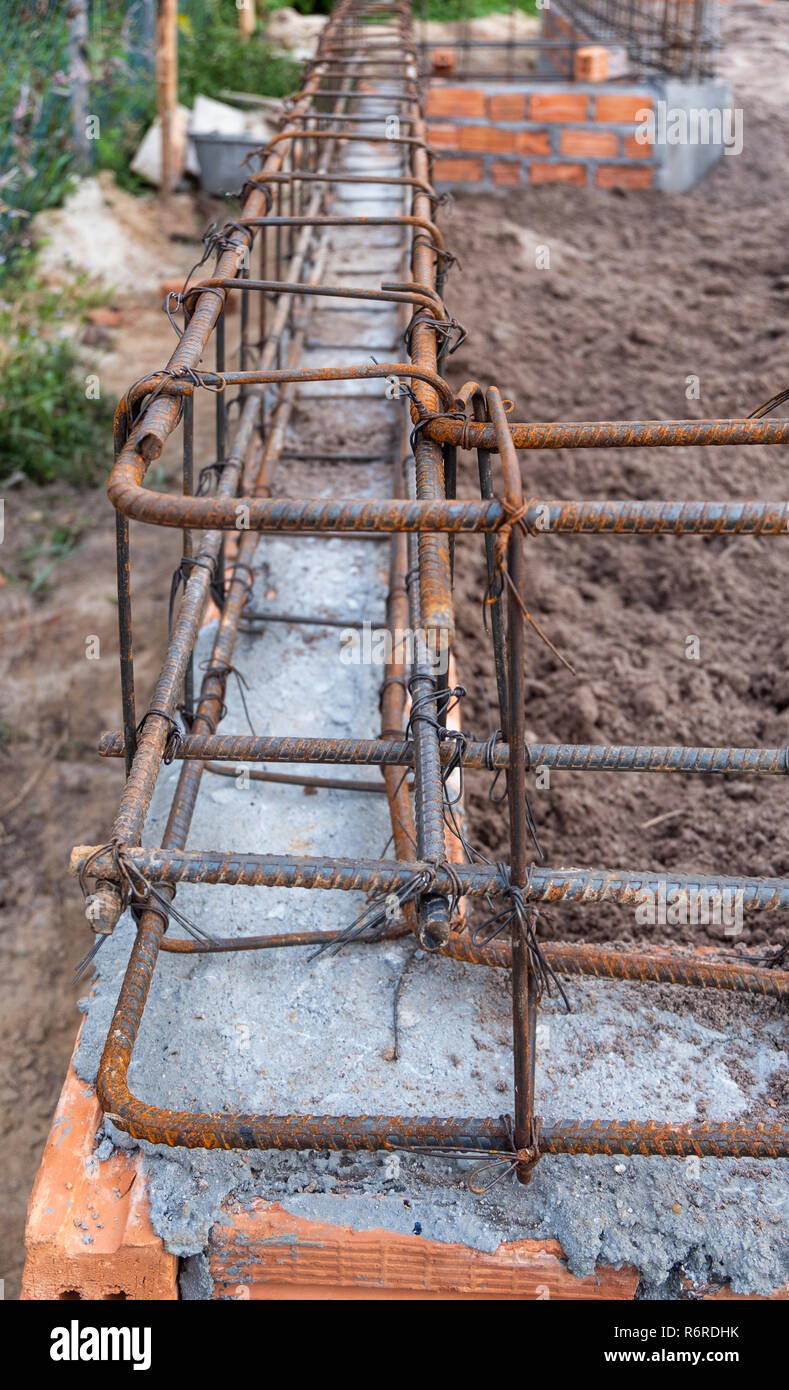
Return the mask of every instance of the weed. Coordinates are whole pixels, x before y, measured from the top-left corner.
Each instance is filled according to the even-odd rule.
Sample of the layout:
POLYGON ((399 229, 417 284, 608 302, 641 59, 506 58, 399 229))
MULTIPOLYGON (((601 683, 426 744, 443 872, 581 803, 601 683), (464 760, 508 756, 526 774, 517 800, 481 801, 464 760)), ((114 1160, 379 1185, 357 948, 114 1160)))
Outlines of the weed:
POLYGON ((75 328, 89 308, 107 301, 107 291, 93 287, 85 273, 77 274, 71 284, 61 289, 44 286, 36 280, 33 254, 27 251, 17 264, 12 298, 0 302, 0 479, 20 470, 35 482, 44 483, 60 479, 75 483, 92 482, 106 466, 112 411, 109 401, 87 399, 84 376, 73 337, 75 328))
POLYGON ((38 598, 44 597, 50 590, 49 579, 59 563, 79 549, 81 538, 88 524, 87 520, 82 517, 72 521, 55 526, 46 540, 32 543, 22 550, 20 557, 24 573, 29 580, 30 592, 38 598), (38 569, 38 562, 43 559, 45 563, 38 569))

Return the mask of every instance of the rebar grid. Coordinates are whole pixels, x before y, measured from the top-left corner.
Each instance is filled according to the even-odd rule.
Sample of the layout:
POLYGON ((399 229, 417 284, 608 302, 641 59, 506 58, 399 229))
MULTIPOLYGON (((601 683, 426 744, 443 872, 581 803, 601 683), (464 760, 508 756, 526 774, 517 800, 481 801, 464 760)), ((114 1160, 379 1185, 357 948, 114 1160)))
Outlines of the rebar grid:
POLYGON ((719 39, 719 18, 717 0, 560 0, 561 10, 589 35, 590 39, 624 46, 634 64, 643 71, 665 72, 680 78, 695 78, 714 75, 719 39))
MULTIPOLYGON (((787 1132, 780 1126, 727 1124, 693 1126, 601 1119, 575 1122, 536 1117, 534 1107, 536 1020, 541 989, 554 973, 669 982, 784 997, 789 973, 756 958, 669 950, 625 952, 537 940, 535 903, 634 901, 661 886, 683 898, 739 890, 748 911, 789 907, 789 881, 537 867, 531 861, 526 776, 533 765, 580 770, 786 774, 785 749, 527 745, 525 737, 523 554, 525 543, 546 532, 787 534, 789 504, 758 502, 543 501, 523 497, 517 449, 775 443, 789 440, 789 421, 770 419, 533 425, 510 423, 498 390, 468 383, 456 397, 440 370, 460 331, 442 298, 450 259, 435 221, 439 198, 432 185, 407 0, 339 0, 279 132, 244 186, 241 215, 206 241, 217 258, 212 278, 167 302, 180 341, 168 365, 132 386, 119 406, 109 495, 116 509, 123 732, 102 735, 101 754, 126 758, 127 781, 108 845, 76 847, 71 866, 89 895, 88 910, 99 943, 130 904, 138 930, 101 1062, 97 1090, 106 1115, 136 1138, 189 1147, 389 1148, 505 1155, 526 1182, 541 1152, 788 1156, 787 1132), (515 1118, 369 1117, 186 1113, 145 1105, 128 1090, 128 1070, 159 952, 224 952, 306 945, 371 944, 410 931, 422 947, 470 963, 512 969, 515 1118), (237 633, 255 626, 248 604, 259 532, 390 536, 390 580, 386 622, 391 634, 408 626, 427 634, 452 633, 452 566, 458 534, 478 531, 485 547, 499 711, 499 734, 482 744, 447 727, 448 682, 421 645, 410 665, 396 650, 384 672, 379 740, 219 735, 237 633), (208 763, 238 761, 380 766, 390 806, 395 859, 343 860, 186 850, 192 815, 208 763), (295 392, 302 381, 395 378, 410 404, 390 498, 294 500, 273 494, 295 392), (168 937, 178 882, 360 890, 376 896, 354 933, 299 933, 231 939, 168 937), (140 724, 135 705, 129 566, 129 519, 183 529, 182 592, 153 698, 140 724), (366 224, 390 225, 410 241, 411 280, 370 291, 325 284, 326 235, 366 220, 333 217, 324 210, 334 183, 390 184, 411 211, 366 224), (300 369, 311 305, 317 297, 395 303, 406 322, 406 361, 300 369), (447 834, 448 774, 462 766, 506 773, 510 850, 508 865, 449 862, 447 834), (194 496, 194 395, 199 389, 215 393, 217 457, 211 494, 194 496), (376 96, 387 111, 395 96, 409 134, 361 135, 344 127, 349 101, 376 96), (180 765, 162 848, 142 849, 140 840, 162 761, 180 765), (183 495, 156 492, 143 486, 147 471, 179 424, 184 444, 183 495), (398 175, 348 173, 341 158, 347 139, 383 145, 401 157, 398 175), (506 935, 480 941, 456 910, 463 897, 491 899, 506 935), (192 654, 211 597, 222 607, 211 657, 196 691, 192 654), (457 448, 477 453, 481 501, 453 498, 457 448), (241 301, 240 370, 226 369, 224 308, 236 291, 241 301), (395 895, 399 912, 381 928, 380 895, 395 895), (226 391, 235 385, 239 415, 231 441, 226 391), (212 336, 217 353, 213 371, 199 366, 212 336), (233 533, 235 552, 225 556, 226 532, 233 533), (249 268, 259 246, 259 277, 249 268)), ((315 460, 333 456, 316 442, 315 460)))

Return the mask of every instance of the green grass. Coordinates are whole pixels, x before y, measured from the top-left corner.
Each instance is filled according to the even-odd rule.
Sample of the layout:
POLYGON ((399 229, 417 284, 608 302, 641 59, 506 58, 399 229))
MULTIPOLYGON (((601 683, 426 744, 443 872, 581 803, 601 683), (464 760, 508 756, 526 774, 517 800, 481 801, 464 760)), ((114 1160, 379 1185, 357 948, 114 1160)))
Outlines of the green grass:
MULTIPOLYGON (((513 8, 532 15, 538 14, 536 0, 491 0, 413 0, 414 18, 449 22, 497 13, 504 13, 513 8)), ((265 7, 268 12, 289 5, 304 14, 328 14, 332 7, 331 0, 269 0, 265 7)))
POLYGON ((20 556, 24 573, 28 574, 30 593, 39 598, 43 598, 51 589, 50 579, 59 563, 80 548, 80 540, 89 523, 87 518, 79 518, 69 523, 55 526, 46 541, 34 543, 24 549, 20 556), (36 563, 43 559, 45 564, 39 568, 36 563))
POLYGON ((511 9, 517 9, 531 15, 537 15, 536 0, 518 0, 510 5, 507 0, 414 0, 414 15, 417 20, 423 19, 444 22, 448 22, 506 12, 511 9))
POLYGON ((80 363, 73 339, 73 327, 91 307, 106 300, 106 293, 91 290, 84 276, 59 293, 37 283, 32 258, 28 255, 16 272, 13 298, 0 301, 0 460, 0 480, 19 470, 36 483, 48 483, 60 478, 75 483, 92 483, 105 468, 113 410, 110 402, 102 397, 95 401, 86 397, 86 369, 80 363))

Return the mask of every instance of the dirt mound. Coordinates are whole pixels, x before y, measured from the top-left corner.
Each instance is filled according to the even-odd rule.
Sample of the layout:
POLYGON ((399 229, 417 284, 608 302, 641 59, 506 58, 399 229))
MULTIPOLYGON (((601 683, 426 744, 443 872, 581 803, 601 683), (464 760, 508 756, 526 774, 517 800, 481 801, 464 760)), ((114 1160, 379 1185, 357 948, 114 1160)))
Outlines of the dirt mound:
MULTIPOLYGON (((459 249, 463 272, 449 278, 447 301, 470 335, 451 361, 452 381, 494 382, 513 400, 518 421, 742 417, 786 384, 789 353, 785 177, 789 164, 789 117, 761 76, 767 54, 789 53, 789 13, 741 3, 727 18, 737 77, 736 99, 745 106, 743 154, 722 159, 708 179, 690 193, 605 193, 566 186, 509 193, 495 202, 459 195, 444 225, 448 247, 459 249), (551 269, 536 269, 535 244, 551 247, 551 269), (699 378, 700 399, 686 397, 691 377, 699 378)), ((789 741, 789 645, 776 620, 776 604, 789 589, 789 553, 782 541, 754 538, 540 536, 528 544, 528 605, 579 674, 571 677, 532 633, 528 638, 527 722, 536 741, 783 746, 789 741), (700 660, 686 657, 688 636, 699 637, 700 660)), ((552 773, 550 789, 535 790, 532 797, 548 864, 774 876, 789 874, 789 828, 783 779, 598 773, 552 773)), ((787 490, 783 449, 750 447, 718 449, 569 451, 520 454, 525 492, 543 498, 783 498, 787 490)), ((480 636, 484 573, 482 545, 459 539, 455 572, 459 672, 470 691, 463 703, 464 725, 485 738, 498 721, 489 641, 480 636)), ((552 935, 633 938, 633 913, 602 906, 554 910, 552 935)), ((506 858, 505 817, 487 799, 485 777, 467 778, 473 842, 493 858, 506 858)), ((780 937, 786 926, 773 914, 754 914, 744 929, 747 943, 780 937)), ((461 454, 459 490, 470 497, 477 487, 474 458, 461 454)), ((653 940, 693 936, 693 929, 654 928, 653 940)), ((785 90, 788 61, 779 72, 785 90)))
MULTIPOLYGON (((86 271, 107 289, 131 292, 143 286, 156 286, 162 279, 177 273, 183 266, 183 247, 174 243, 164 227, 161 205, 153 196, 138 197, 118 188, 112 173, 105 171, 94 177, 83 179, 60 208, 47 210, 37 215, 33 223, 33 238, 40 247, 39 266, 42 278, 56 285, 73 280, 75 270, 86 271)), ((173 200, 166 218, 174 223, 184 213, 184 224, 191 229, 194 217, 192 198, 182 197, 173 200)))

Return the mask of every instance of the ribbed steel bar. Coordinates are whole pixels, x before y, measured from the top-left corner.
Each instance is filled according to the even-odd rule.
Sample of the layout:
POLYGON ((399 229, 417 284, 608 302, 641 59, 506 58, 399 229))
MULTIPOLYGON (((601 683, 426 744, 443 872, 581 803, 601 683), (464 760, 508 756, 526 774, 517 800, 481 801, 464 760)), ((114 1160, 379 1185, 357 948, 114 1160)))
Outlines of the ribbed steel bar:
MULTIPOLYGON (((136 1138, 171 1146, 216 1149, 330 1149, 369 1150, 414 1149, 477 1153, 508 1152, 509 1129, 502 1119, 404 1116, 259 1115, 253 1112, 207 1114, 163 1109, 141 1101, 128 1088, 128 1070, 156 963, 164 925, 153 913, 146 913, 133 944, 126 975, 99 1068, 98 1095, 105 1114, 119 1127, 136 1138)), ((694 1126, 594 1119, 558 1121, 536 1120, 535 1131, 541 1153, 652 1155, 779 1158, 789 1156, 789 1131, 779 1125, 727 1123, 694 1126)))
MULTIPOLYGON (((495 865, 464 864, 453 866, 452 874, 443 866, 434 867, 422 861, 407 862, 386 860, 344 859, 213 851, 181 851, 125 845, 123 854, 149 881, 176 884, 182 882, 247 886, 362 891, 379 895, 405 888, 415 875, 433 873, 433 890, 448 897, 452 895, 454 874, 464 895, 497 897, 506 893, 495 865)), ((789 906, 789 879, 718 875, 680 875, 670 872, 580 869, 557 869, 534 867, 522 895, 527 902, 572 902, 585 905, 604 901, 636 906, 648 895, 658 903, 722 894, 741 894, 740 905, 743 911, 784 909, 789 906)), ((71 855, 71 873, 83 871, 93 855, 91 874, 110 880, 118 876, 111 848, 105 846, 76 846, 71 855)))
MULTIPOLYGON (((293 774, 279 774, 255 768, 243 770, 249 779, 277 784, 296 786, 318 790, 327 789, 374 793, 386 793, 385 784, 354 778, 324 778, 293 774)), ((237 779, 240 770, 221 763, 207 763, 204 768, 214 775, 237 779)))
MULTIPOLYGON (((444 793, 441 772, 436 671, 430 657, 431 647, 420 643, 409 684, 411 699, 411 724, 415 746, 414 783, 416 854, 437 864, 445 858, 444 793)), ((446 536, 422 530, 416 545, 417 563, 407 592, 412 630, 447 649, 452 639, 454 624, 449 544, 446 536)), ((414 494, 419 501, 440 501, 446 497, 442 449, 419 432, 412 437, 414 494)), ((448 939, 451 926, 450 902, 446 897, 431 892, 420 897, 417 930, 421 946, 432 950, 448 939)), ((430 376, 437 372, 439 344, 435 318, 423 312, 414 313, 408 343, 410 360, 430 376)), ((412 248, 413 283, 432 294, 436 293, 436 260, 433 247, 422 238, 414 238, 412 248)), ((410 110, 415 139, 411 153, 411 170, 421 185, 431 183, 424 121, 417 103, 410 110)), ((421 411, 430 414, 442 408, 439 392, 417 379, 412 386, 421 411)), ((433 202, 419 186, 414 189, 413 215, 429 221, 433 202)), ((417 82, 416 58, 412 52, 407 75, 417 82)))
MULTIPOLYGON (((246 505, 251 530, 308 533, 326 531, 496 532, 506 526, 506 517, 500 501, 343 498, 297 500, 240 498, 230 503, 220 496, 192 498, 157 493, 140 485, 153 454, 145 460, 141 454, 124 450, 124 459, 116 465, 108 492, 117 508, 129 517, 157 525, 206 529, 235 529, 238 503, 246 505)), ((786 535, 789 531, 789 503, 758 501, 641 501, 615 499, 584 502, 548 499, 531 502, 524 518, 534 538, 541 533, 717 535, 749 534, 786 535)), ((384 375, 380 370, 335 371, 330 379, 384 375)))
MULTIPOLYGON (((627 745, 617 746, 531 743, 524 746, 528 766, 569 771, 784 775, 789 771, 787 748, 746 748, 627 745)), ((225 761, 325 763, 413 767, 414 740, 401 738, 343 739, 218 734, 214 736, 186 736, 174 758, 225 761)), ((444 765, 458 755, 466 768, 496 770, 509 767, 510 751, 508 743, 469 739, 460 752, 446 741, 439 749, 444 765)), ((105 757, 123 757, 124 751, 123 734, 109 730, 101 735, 98 752, 105 757)))
MULTIPOLYGON (((514 1137, 516 1150, 530 1152, 534 1161, 538 1153, 535 1126, 535 1084, 538 984, 523 916, 517 908, 529 880, 529 863, 526 809, 525 700, 525 678, 524 531, 515 523, 507 536, 501 536, 502 547, 495 557, 494 570, 507 579, 506 686, 507 733, 510 743, 510 761, 507 773, 507 799, 510 839, 510 883, 512 890, 512 918, 510 928, 512 991, 514 1100, 514 1137)), ((503 471, 507 515, 516 519, 523 508, 522 486, 516 453, 508 429, 506 414, 498 388, 492 386, 487 394, 487 409, 495 430, 503 471)), ((519 1162, 515 1169, 518 1180, 525 1185, 530 1181, 534 1163, 519 1162)))
MULTIPOLYGON (((783 999, 789 998, 789 972, 749 963, 748 959, 722 962, 706 959, 698 953, 686 952, 620 950, 596 946, 544 942, 541 947, 545 959, 556 973, 571 976, 619 979, 643 984, 668 983, 687 988, 713 988, 783 999)), ((310 947, 338 942, 342 939, 342 932, 302 931, 298 932, 213 939, 210 943, 190 937, 164 937, 160 949, 176 954, 205 954, 310 947)), ((511 969, 511 945, 505 940, 476 945, 466 933, 454 932, 440 949, 440 954, 465 963, 503 969, 511 969)), ((380 935, 361 935, 355 943, 373 945, 380 941, 380 935)))
MULTIPOLYGON (((783 999, 789 997, 789 972, 756 964, 753 958, 721 961, 707 959, 700 952, 659 950, 645 951, 545 941, 541 943, 542 952, 551 968, 559 974, 618 979, 641 983, 669 983, 684 987, 721 989, 783 999)), ((510 944, 504 940, 477 945, 466 933, 453 932, 441 953, 466 963, 509 969, 511 964, 510 944)), ((201 949, 197 943, 179 942, 179 949, 201 949)))
MULTIPOLYGON (((387 627, 392 639, 379 697, 381 717, 381 740, 396 738, 401 734, 405 720, 409 666, 396 634, 407 631, 409 620, 409 603, 407 583, 408 559, 408 538, 401 532, 390 539, 389 582, 387 601, 387 627)), ((389 804, 393 848, 398 859, 409 860, 416 842, 416 831, 412 801, 406 773, 392 764, 381 768, 389 804)), ((393 494, 398 495, 404 488, 403 464, 401 458, 406 442, 401 428, 397 451, 392 466, 393 494)), ((410 931, 417 932, 419 921, 414 904, 409 902, 403 909, 405 923, 410 931)))
MULTIPOLYGON (((786 443, 789 439, 789 419, 742 418, 702 420, 509 423, 515 449, 526 449, 671 448, 694 446, 731 446, 786 443)), ((495 449, 495 433, 491 425, 466 422, 449 419, 431 421, 424 430, 436 442, 471 449, 495 449)))

